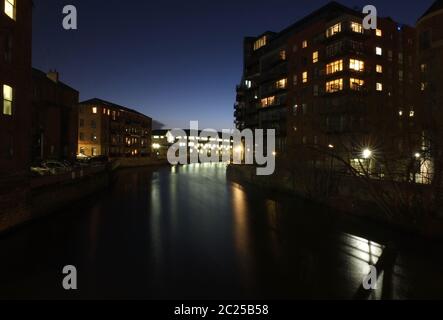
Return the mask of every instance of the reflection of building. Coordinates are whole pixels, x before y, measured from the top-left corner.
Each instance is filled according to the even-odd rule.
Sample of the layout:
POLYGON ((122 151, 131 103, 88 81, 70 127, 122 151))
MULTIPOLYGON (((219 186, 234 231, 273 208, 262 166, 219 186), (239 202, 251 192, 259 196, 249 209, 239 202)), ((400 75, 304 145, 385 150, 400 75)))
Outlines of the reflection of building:
POLYGON ((32 0, 22 0, 18 6, 16 1, 2 0, 0 6, 0 94, 1 98, 0 115, 0 177, 11 176, 23 176, 28 173, 30 161, 30 131, 31 125, 30 121, 31 99, 31 51, 32 29, 32 0))
POLYGON ((80 103, 79 108, 79 132, 78 153, 87 156, 108 156, 112 158, 125 157, 147 157, 151 155, 151 141, 152 119, 134 110, 109 102, 98 99, 93 99, 80 103))
POLYGON ((155 130, 152 134, 152 154, 158 159, 166 161, 168 150, 173 144, 177 144, 182 147, 187 147, 188 156, 195 153, 210 155, 212 152, 220 156, 220 158, 224 155, 229 154, 232 158, 233 139, 222 139, 222 133, 218 133, 218 138, 212 137, 214 138, 201 137, 202 131, 199 131, 197 135, 191 135, 191 130, 183 130, 187 134, 184 136, 174 135, 172 130, 155 130))
POLYGON ((443 169, 443 157, 442 153, 443 147, 443 44, 443 1, 439 0, 432 5, 419 20, 417 24, 418 44, 418 56, 420 75, 420 98, 421 106, 425 114, 425 129, 424 137, 423 152, 428 153, 428 159, 433 159, 424 162, 421 169, 423 175, 430 176, 435 172, 435 185, 441 184, 443 181, 442 173, 443 169))
POLYGON ((78 111, 79 93, 59 80, 59 76, 57 72, 51 72, 47 74, 34 68, 33 73, 33 103, 32 126, 32 160, 59 159, 75 160, 77 152, 77 147, 78 125, 77 127, 78 111))

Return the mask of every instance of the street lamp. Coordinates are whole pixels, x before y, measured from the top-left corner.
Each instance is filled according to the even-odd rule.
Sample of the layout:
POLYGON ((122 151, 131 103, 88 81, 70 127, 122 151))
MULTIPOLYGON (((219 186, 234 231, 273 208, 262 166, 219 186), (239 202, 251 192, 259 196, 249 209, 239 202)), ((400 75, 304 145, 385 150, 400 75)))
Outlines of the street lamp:
POLYGON ((364 159, 368 159, 372 157, 372 153, 373 154, 371 150, 367 148, 368 149, 364 149, 362 154, 364 159))

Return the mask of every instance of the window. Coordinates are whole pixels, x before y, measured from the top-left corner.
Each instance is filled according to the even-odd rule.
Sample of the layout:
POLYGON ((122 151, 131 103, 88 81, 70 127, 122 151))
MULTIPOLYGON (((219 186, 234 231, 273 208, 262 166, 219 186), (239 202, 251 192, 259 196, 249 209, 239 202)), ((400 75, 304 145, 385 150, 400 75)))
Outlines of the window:
POLYGON ((92 109, 92 113, 95 114, 97 114, 97 107, 93 107, 92 109))
POLYGON ((6 35, 4 39, 5 39, 4 44, 4 61, 7 63, 11 63, 12 61, 12 53, 13 39, 11 35, 6 35))
POLYGON ((4 11, 7 16, 14 20, 16 19, 16 6, 15 1, 17 0, 4 0, 4 11))
POLYGON ((84 119, 80 119, 79 121, 79 125, 80 127, 84 127, 84 119))
POLYGON ((409 117, 410 115, 411 119, 413 117, 415 117, 415 111, 410 111, 409 117))
POLYGON ((364 62, 359 60, 351 59, 350 60, 350 68, 351 70, 360 71, 360 72, 364 71, 364 62))
POLYGON ((362 88, 364 84, 364 81, 360 79, 351 78, 350 81, 350 86, 351 90, 353 90, 360 91, 362 88))
POLYGON ((285 61, 287 59, 286 55, 286 51, 285 50, 281 50, 279 54, 281 60, 285 61))
POLYGON ((308 72, 303 72, 302 76, 303 82, 303 83, 307 83, 308 81, 308 72))
POLYGON ((331 74, 338 72, 343 71, 343 60, 339 60, 331 63, 327 64, 326 68, 326 72, 328 75, 331 74))
POLYGON ((295 75, 294 74, 293 81, 294 86, 296 86, 298 83, 298 77, 299 76, 295 75))
POLYGON ((96 128, 97 124, 96 126, 96 122, 97 121, 93 120, 91 122, 91 128, 96 128))
POLYGON ((379 91, 383 91, 383 84, 381 83, 376 83, 376 90, 379 91))
POLYGON ((338 79, 336 80, 330 81, 326 83, 326 92, 331 93, 343 90, 343 79, 338 79))
POLYGON ((79 135, 79 139, 82 141, 86 140, 84 138, 84 133, 80 132, 79 135))
POLYGON ((319 87, 318 85, 314 85, 313 91, 313 95, 316 96, 320 95, 319 94, 319 87))
POLYGON ((354 22, 351 22, 351 30, 356 33, 363 33, 363 28, 362 24, 354 22))
POLYGON ((422 73, 426 73, 427 69, 427 65, 425 64, 421 64, 420 67, 420 69, 422 73))
POLYGON ((308 43, 307 40, 304 40, 302 43, 302 48, 307 48, 308 47, 308 43))
POLYGON ((91 153, 92 156, 97 156, 98 155, 97 152, 97 148, 94 147, 90 150, 92 150, 91 153))
POLYGON ((268 37, 264 36, 260 38, 256 41, 255 40, 254 47, 254 51, 255 51, 265 46, 266 46, 267 42, 267 38, 268 37))
POLYGON ((382 65, 376 65, 376 72, 379 73, 383 73, 383 69, 382 65))
POLYGON ((319 55, 318 51, 317 51, 313 53, 313 63, 317 63, 319 60, 319 55))
POLYGON ((381 56, 382 56, 383 52, 382 48, 380 47, 376 47, 376 55, 381 56))
POLYGON ((6 115, 12 115, 13 99, 13 88, 7 85, 3 85, 3 114, 6 115))
POLYGON ((376 29, 376 36, 378 37, 382 37, 383 33, 381 29, 376 29))
POLYGON ((341 28, 342 24, 340 23, 338 23, 333 26, 327 29, 326 33, 326 37, 328 38, 333 36, 341 32, 341 28))
POLYGON ((286 79, 282 79, 276 82, 276 89, 286 89, 287 85, 287 79, 285 78, 286 79))
POLYGON ((268 107, 274 105, 275 101, 275 96, 270 96, 272 97, 268 97, 261 100, 261 106, 264 107, 268 107))
POLYGON ((404 71, 403 70, 399 70, 399 81, 404 81, 404 71))

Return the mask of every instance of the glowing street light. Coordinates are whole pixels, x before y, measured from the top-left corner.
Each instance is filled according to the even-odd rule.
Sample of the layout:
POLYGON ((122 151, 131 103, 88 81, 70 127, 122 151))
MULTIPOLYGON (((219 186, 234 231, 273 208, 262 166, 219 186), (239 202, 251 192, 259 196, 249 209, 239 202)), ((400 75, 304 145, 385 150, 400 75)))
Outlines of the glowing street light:
POLYGON ((415 153, 415 155, 414 155, 416 159, 418 159, 422 156, 421 155, 420 153, 415 153))
POLYGON ((161 146, 159 145, 161 144, 155 143, 152 145, 153 149, 157 150, 160 149, 161 146))
POLYGON ((371 158, 373 153, 372 152, 370 149, 364 149, 362 154, 364 159, 368 159, 371 158))

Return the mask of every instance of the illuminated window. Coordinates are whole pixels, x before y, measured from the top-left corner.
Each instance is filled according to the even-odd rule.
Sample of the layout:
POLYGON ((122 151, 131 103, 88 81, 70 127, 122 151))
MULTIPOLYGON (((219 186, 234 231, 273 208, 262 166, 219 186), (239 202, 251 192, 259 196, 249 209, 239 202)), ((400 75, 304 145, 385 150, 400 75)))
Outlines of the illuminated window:
POLYGON ((410 114, 409 115, 411 118, 415 116, 415 111, 410 111, 410 114))
POLYGON ((92 109, 92 113, 95 114, 97 114, 97 107, 93 107, 92 109))
POLYGON ((326 92, 331 93, 343 90, 343 79, 338 79, 336 80, 330 81, 326 83, 326 92))
POLYGON ((267 38, 268 37, 264 36, 260 38, 256 41, 255 40, 254 47, 254 51, 255 51, 265 46, 266 46, 267 42, 267 38))
POLYGON ((305 39, 302 44, 302 48, 307 48, 308 47, 308 43, 305 39))
POLYGON ((383 69, 382 65, 377 65, 376 68, 376 72, 379 73, 383 73, 383 69))
POLYGON ((376 55, 381 56, 382 56, 383 52, 382 48, 380 47, 376 47, 376 55))
POLYGON ((350 60, 350 68, 351 70, 360 71, 360 72, 364 71, 364 62, 359 60, 351 59, 350 60))
POLYGON ((343 71, 343 60, 339 60, 331 63, 327 64, 326 68, 326 72, 328 75, 331 74, 338 72, 343 71))
POLYGON ((341 28, 342 24, 340 23, 338 23, 333 26, 327 29, 326 33, 326 37, 328 38, 333 36, 341 32, 341 28))
POLYGON ((351 30, 356 33, 363 33, 363 28, 362 24, 354 22, 351 22, 351 30))
POLYGON ((317 63, 319 60, 319 55, 318 51, 317 51, 313 53, 313 63, 317 63))
POLYGON ((350 86, 351 90, 353 90, 360 91, 362 88, 364 84, 364 81, 360 79, 351 78, 350 81, 350 86))
POLYGON ((381 83, 376 83, 376 90, 379 91, 383 91, 383 84, 381 83))
POLYGON ((261 100, 261 106, 264 107, 272 106, 275 102, 275 96, 270 96, 272 97, 268 97, 261 100))
POLYGON ((378 37, 382 37, 383 33, 381 29, 376 29, 376 36, 378 37))
POLYGON ((106 115, 106 108, 103 108, 103 114, 106 115))
POLYGON ((286 52, 285 50, 281 50, 279 56, 280 54, 280 59, 284 61, 286 60, 286 52))
POLYGON ((285 78, 286 79, 282 79, 276 82, 276 88, 279 89, 285 89, 287 86, 287 79, 285 78))
POLYGON ((427 69, 427 65, 425 64, 421 64, 420 67, 420 69, 422 73, 426 73, 427 69))
POLYGON ((302 76, 303 82, 303 83, 307 83, 308 81, 308 72, 303 72, 302 76))
POLYGON ((423 82, 421 84, 421 89, 420 87, 421 91, 425 91, 427 87, 427 83, 423 82))
POLYGON ((3 114, 6 115, 12 115, 13 99, 13 88, 7 85, 3 85, 3 114))
POLYGON ((15 0, 5 0, 4 3, 4 11, 7 16, 14 20, 16 19, 16 5, 15 0))

